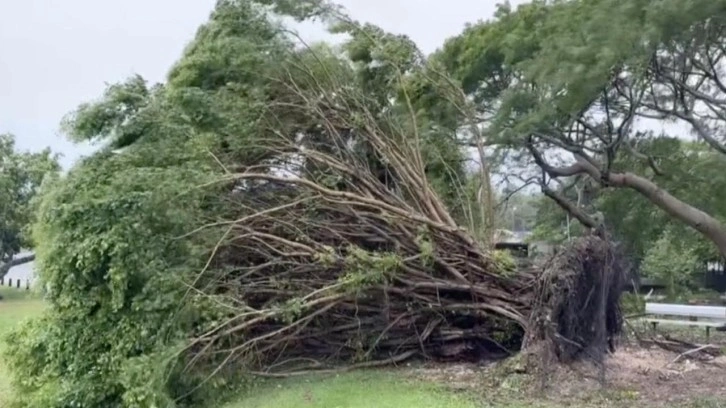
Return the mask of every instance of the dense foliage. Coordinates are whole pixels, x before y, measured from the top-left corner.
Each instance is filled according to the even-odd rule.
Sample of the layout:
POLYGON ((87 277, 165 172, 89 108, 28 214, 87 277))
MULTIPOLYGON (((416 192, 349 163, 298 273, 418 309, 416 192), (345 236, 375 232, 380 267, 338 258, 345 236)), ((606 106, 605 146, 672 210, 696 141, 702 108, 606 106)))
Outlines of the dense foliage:
POLYGON ((45 189, 34 230, 40 266, 40 278, 51 306, 43 319, 32 322, 12 337, 7 355, 11 357, 23 405, 42 407, 96 406, 168 407, 201 380, 193 375, 175 376, 179 348, 208 322, 216 320, 216 308, 196 300, 188 287, 203 266, 209 246, 203 233, 181 238, 192 229, 219 216, 220 202, 210 199, 220 187, 209 183, 220 179, 226 170, 222 161, 230 152, 253 155, 239 146, 253 143, 238 136, 251 135, 265 97, 264 78, 252 74, 275 58, 268 51, 282 44, 272 24, 246 3, 223 2, 171 73, 168 84, 149 87, 139 76, 109 88, 101 100, 83 105, 66 119, 64 127, 75 140, 97 139, 105 142, 107 147, 71 170, 60 183, 45 189))
MULTIPOLYGON (((60 182, 45 188, 33 234, 38 245, 40 276, 50 308, 42 319, 29 323, 11 337, 6 356, 11 359, 22 405, 42 407, 95 406, 162 407, 191 403, 205 396, 204 389, 224 386, 224 382, 204 380, 219 362, 214 358, 195 364, 193 373, 184 368, 189 355, 188 342, 230 315, 229 306, 193 288, 220 234, 218 227, 190 233, 201 225, 218 222, 237 211, 228 196, 236 184, 223 181, 232 173, 275 160, 274 132, 293 134, 304 131, 317 138, 315 124, 283 107, 290 83, 282 81, 292 76, 296 85, 312 87, 347 76, 349 86, 370 88, 373 97, 366 102, 373 116, 391 110, 409 113, 412 105, 390 104, 390 99, 405 98, 403 90, 392 86, 404 68, 409 76, 424 65, 411 41, 350 22, 336 25, 335 29, 357 33, 345 47, 350 59, 325 45, 301 50, 259 6, 250 1, 220 1, 214 13, 171 70, 166 84, 150 86, 139 76, 109 87, 100 100, 82 105, 64 120, 64 129, 71 139, 101 141, 103 150, 75 166, 60 182), (311 78, 311 70, 320 70, 311 78)), ((422 112, 417 112, 429 174, 452 206, 456 201, 457 177, 463 177, 461 152, 440 141, 454 132, 439 127, 422 112)))

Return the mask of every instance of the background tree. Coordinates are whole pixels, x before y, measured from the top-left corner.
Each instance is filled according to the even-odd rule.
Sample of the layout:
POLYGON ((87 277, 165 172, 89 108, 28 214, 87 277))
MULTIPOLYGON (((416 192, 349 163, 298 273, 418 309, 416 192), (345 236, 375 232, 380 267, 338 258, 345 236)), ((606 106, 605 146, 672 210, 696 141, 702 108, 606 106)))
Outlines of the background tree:
POLYGON ((690 129, 702 145, 722 155, 723 99, 721 51, 724 11, 722 4, 704 1, 689 2, 685 10, 682 2, 668 1, 656 6, 644 1, 623 3, 609 0, 563 2, 535 2, 513 10, 502 6, 496 19, 470 27, 460 36, 449 41, 439 55, 481 105, 480 112, 494 111, 493 115, 482 117, 493 143, 529 153, 519 157, 538 169, 543 190, 547 194, 553 179, 565 179, 577 175, 586 177, 605 188, 625 188, 636 192, 654 206, 697 231, 713 243, 722 255, 726 255, 726 228, 718 216, 700 207, 687 196, 677 196, 659 183, 653 176, 670 170, 654 160, 657 153, 646 142, 654 137, 686 137, 682 129, 690 129), (649 165, 647 171, 636 172, 631 160, 619 160, 623 156, 631 156, 649 165), (653 134, 645 126, 665 127, 665 132, 653 134))
POLYGON ((36 153, 20 152, 16 150, 14 136, 7 134, 0 134, 0 278, 4 277, 12 267, 33 261, 36 256, 32 255, 16 257, 23 250, 32 249, 33 243, 29 235, 30 224, 34 221, 34 198, 44 180, 56 176, 60 169, 56 156, 47 149, 36 153))

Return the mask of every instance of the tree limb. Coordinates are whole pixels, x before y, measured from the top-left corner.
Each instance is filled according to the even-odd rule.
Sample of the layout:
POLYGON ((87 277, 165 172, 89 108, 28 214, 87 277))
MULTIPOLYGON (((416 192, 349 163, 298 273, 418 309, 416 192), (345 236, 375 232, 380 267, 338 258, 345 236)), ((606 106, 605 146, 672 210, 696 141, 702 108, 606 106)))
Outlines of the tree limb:
MULTIPOLYGON (((631 173, 612 173, 604 174, 593 164, 575 155, 576 163, 565 167, 555 167, 547 163, 540 152, 536 149, 530 139, 527 146, 538 166, 548 175, 553 178, 573 176, 579 174, 586 174, 607 186, 629 188, 641 194, 652 203, 671 216, 683 222, 709 239, 718 247, 720 253, 726 257, 726 226, 714 217, 683 201, 672 195, 647 178, 631 173)), ((569 212, 568 207, 563 207, 569 212)), ((571 214, 577 218, 576 214, 571 214)))
POLYGON ((630 143, 625 143, 624 145, 627 149, 628 153, 637 158, 643 161, 648 164, 653 171, 655 175, 660 176, 666 175, 665 173, 660 167, 657 163, 655 158, 651 155, 645 154, 639 151, 630 143))
POLYGON ((2 278, 8 273, 11 268, 34 261, 35 259, 35 253, 30 255, 13 259, 1 265, 0 266, 0 278, 2 278))
POLYGON ((690 113, 685 114, 678 112, 674 112, 675 116, 689 123, 701 138, 708 144, 717 151, 722 154, 726 154, 726 146, 722 143, 701 123, 690 113))
POLYGON ((527 147, 537 165, 552 178, 565 177, 569 177, 586 172, 585 167, 579 162, 566 167, 554 167, 547 163, 542 155, 534 145, 531 139, 527 142, 527 147))
POLYGON ((599 224, 591 217, 561 194, 545 185, 542 185, 542 192, 564 210, 580 222, 584 226, 588 228, 595 229, 599 224))

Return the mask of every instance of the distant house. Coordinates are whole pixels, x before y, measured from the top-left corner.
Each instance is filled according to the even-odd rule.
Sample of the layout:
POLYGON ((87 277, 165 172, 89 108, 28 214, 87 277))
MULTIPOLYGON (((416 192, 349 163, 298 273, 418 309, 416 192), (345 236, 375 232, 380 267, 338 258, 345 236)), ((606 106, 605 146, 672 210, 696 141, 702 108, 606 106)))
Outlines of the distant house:
POLYGON ((553 245, 543 241, 534 241, 530 239, 532 234, 532 231, 513 231, 502 229, 497 229, 494 235, 495 249, 509 250, 520 256, 525 256, 525 257, 550 254, 554 249, 553 245))

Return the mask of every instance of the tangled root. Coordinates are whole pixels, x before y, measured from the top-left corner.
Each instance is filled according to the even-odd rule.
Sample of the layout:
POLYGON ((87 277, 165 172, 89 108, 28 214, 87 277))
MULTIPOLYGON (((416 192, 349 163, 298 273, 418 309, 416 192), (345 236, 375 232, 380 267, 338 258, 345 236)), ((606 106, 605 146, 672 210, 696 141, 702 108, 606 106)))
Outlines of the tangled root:
POLYGON ((617 246, 605 237, 590 235, 579 239, 553 256, 544 265, 535 288, 535 299, 531 313, 525 347, 536 348, 545 361, 558 361, 566 364, 576 360, 589 359, 601 365, 605 355, 615 350, 615 340, 622 331, 623 319, 619 304, 620 296, 627 272, 627 266, 617 246))

